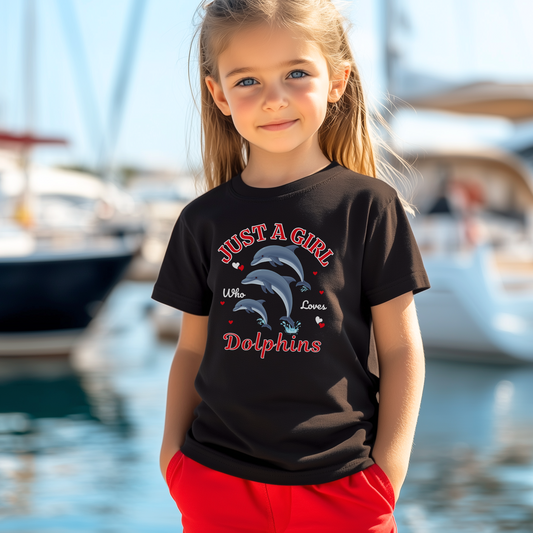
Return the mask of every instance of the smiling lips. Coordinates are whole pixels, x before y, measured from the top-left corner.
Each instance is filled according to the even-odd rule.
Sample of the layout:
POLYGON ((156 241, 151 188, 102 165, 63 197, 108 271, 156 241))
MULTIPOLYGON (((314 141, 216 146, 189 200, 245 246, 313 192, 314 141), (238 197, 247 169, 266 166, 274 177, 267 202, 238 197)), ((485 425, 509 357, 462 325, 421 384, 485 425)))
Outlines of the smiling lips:
POLYGON ((282 130, 288 128, 293 125, 296 121, 297 119, 290 121, 280 122, 272 124, 268 124, 260 127, 266 130, 271 131, 275 131, 282 130))

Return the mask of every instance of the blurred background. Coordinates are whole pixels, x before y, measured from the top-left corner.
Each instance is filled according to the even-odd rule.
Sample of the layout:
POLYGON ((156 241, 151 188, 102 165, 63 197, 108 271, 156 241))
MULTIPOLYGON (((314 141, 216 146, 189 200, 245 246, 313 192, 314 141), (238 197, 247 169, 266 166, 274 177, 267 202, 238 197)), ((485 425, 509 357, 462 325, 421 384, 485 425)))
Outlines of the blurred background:
MULTIPOLYGON (((199 122, 186 72, 196 2, 128 0, 0 0, 0 532, 181 532, 180 515, 159 472, 159 451, 162 435, 168 375, 180 328, 180 312, 149 299, 173 224, 184 206, 200 192, 192 175, 200 167, 199 122)), ((533 531, 533 225, 533 3, 527 0, 452 0, 437 3, 420 0, 352 0, 345 10, 353 24, 351 40, 370 107, 383 113, 390 127, 380 133, 414 168, 398 186, 418 210, 410 219, 433 287, 415 297, 427 360, 427 378, 410 468, 395 514, 401 533, 533 531)), ((192 91, 198 92, 197 60, 192 50, 192 91)))

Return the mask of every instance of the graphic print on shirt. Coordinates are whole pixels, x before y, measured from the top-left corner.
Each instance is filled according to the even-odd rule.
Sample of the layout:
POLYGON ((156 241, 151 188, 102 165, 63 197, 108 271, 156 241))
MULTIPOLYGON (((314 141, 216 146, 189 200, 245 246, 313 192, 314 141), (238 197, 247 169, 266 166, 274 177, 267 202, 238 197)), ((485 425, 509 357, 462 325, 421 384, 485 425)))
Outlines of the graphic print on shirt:
POLYGON ((269 262, 274 267, 286 264, 295 270, 301 281, 295 284, 298 286, 304 286, 306 289, 311 290, 311 285, 304 280, 303 268, 300 261, 294 251, 300 247, 296 245, 290 245, 286 247, 275 245, 271 245, 263 248, 255 254, 254 258, 250 265, 254 266, 263 262, 269 262))
POLYGON ((262 304, 266 301, 262 299, 260 300, 247 299, 243 299, 238 302, 234 307, 233 311, 245 310, 249 314, 254 312, 260 315, 258 322, 260 323, 261 327, 265 327, 271 330, 273 329, 268 323, 268 319, 266 311, 262 304))
POLYGON ((295 282, 294 278, 287 276, 281 276, 274 272, 264 269, 259 269, 250 273, 241 283, 245 284, 255 284, 260 285, 264 293, 276 294, 281 298, 286 310, 286 316, 281 316, 279 320, 287 322, 292 328, 288 333, 297 333, 299 328, 300 323, 296 324, 290 315, 292 311, 293 301, 290 285, 291 282, 295 282))
MULTIPOLYGON (((257 314, 257 324, 259 328, 255 342, 251 339, 242 340, 238 334, 231 332, 225 334, 226 350, 242 349, 246 351, 254 347, 256 351, 261 351, 261 359, 265 358, 265 352, 272 350, 281 351, 291 351, 320 352, 321 341, 295 340, 304 322, 311 325, 318 331, 327 326, 322 315, 316 314, 316 310, 327 310, 327 306, 322 303, 310 302, 308 298, 294 306, 294 296, 299 293, 312 292, 312 286, 306 277, 304 268, 298 254, 303 259, 305 254, 313 257, 323 269, 330 264, 325 259, 333 254, 332 249, 327 249, 325 242, 303 228, 297 227, 292 230, 289 237, 292 244, 265 244, 267 227, 265 223, 242 230, 227 240, 217 250, 223 254, 222 261, 245 276, 239 280, 240 288, 224 288, 220 304, 225 305, 227 297, 236 297, 241 299, 233 306, 232 312, 244 311, 248 314, 257 314), (243 264, 234 260, 239 253, 253 245, 260 246, 249 263, 243 264), (274 333, 278 330, 277 341, 264 338, 261 345, 261 331, 264 327, 274 333), (262 292, 261 298, 253 298, 254 285, 260 287, 262 292), (283 339, 284 334, 291 335, 290 348, 288 341, 283 339), (285 312, 278 312, 281 306, 285 312), (258 266, 271 268, 252 268, 258 266)), ((285 236, 283 224, 277 222, 269 240, 278 242, 290 240, 285 236)), ((323 290, 315 290, 311 298, 324 294, 323 290)), ((319 270, 313 270, 312 275, 316 277, 319 270)), ((228 320, 229 325, 234 323, 233 317, 228 320)))

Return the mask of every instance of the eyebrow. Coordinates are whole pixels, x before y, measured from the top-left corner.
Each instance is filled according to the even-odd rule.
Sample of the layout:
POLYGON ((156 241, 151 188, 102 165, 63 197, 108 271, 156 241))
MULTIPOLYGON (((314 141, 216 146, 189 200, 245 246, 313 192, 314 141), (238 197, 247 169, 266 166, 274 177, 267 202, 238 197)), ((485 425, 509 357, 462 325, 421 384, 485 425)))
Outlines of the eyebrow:
MULTIPOLYGON (((278 65, 278 67, 291 66, 304 64, 310 65, 314 63, 310 60, 302 58, 294 59, 285 62, 278 65)), ((238 68, 231 71, 224 78, 228 78, 232 76, 246 72, 252 71, 254 69, 251 67, 241 67, 243 68, 238 68)))

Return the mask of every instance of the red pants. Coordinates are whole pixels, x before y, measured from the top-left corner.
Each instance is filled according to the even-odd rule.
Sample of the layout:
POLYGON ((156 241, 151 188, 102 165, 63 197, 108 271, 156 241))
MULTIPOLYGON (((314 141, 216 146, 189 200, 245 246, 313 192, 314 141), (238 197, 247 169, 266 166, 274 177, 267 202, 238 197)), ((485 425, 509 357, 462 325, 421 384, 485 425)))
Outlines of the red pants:
POLYGON ((284 486, 255 482, 225 474, 201 465, 178 451, 172 458, 167 468, 166 479, 171 494, 181 513, 184 533, 397 533, 397 526, 393 515, 395 500, 393 488, 385 472, 376 464, 364 470, 335 481, 321 484, 284 486))

